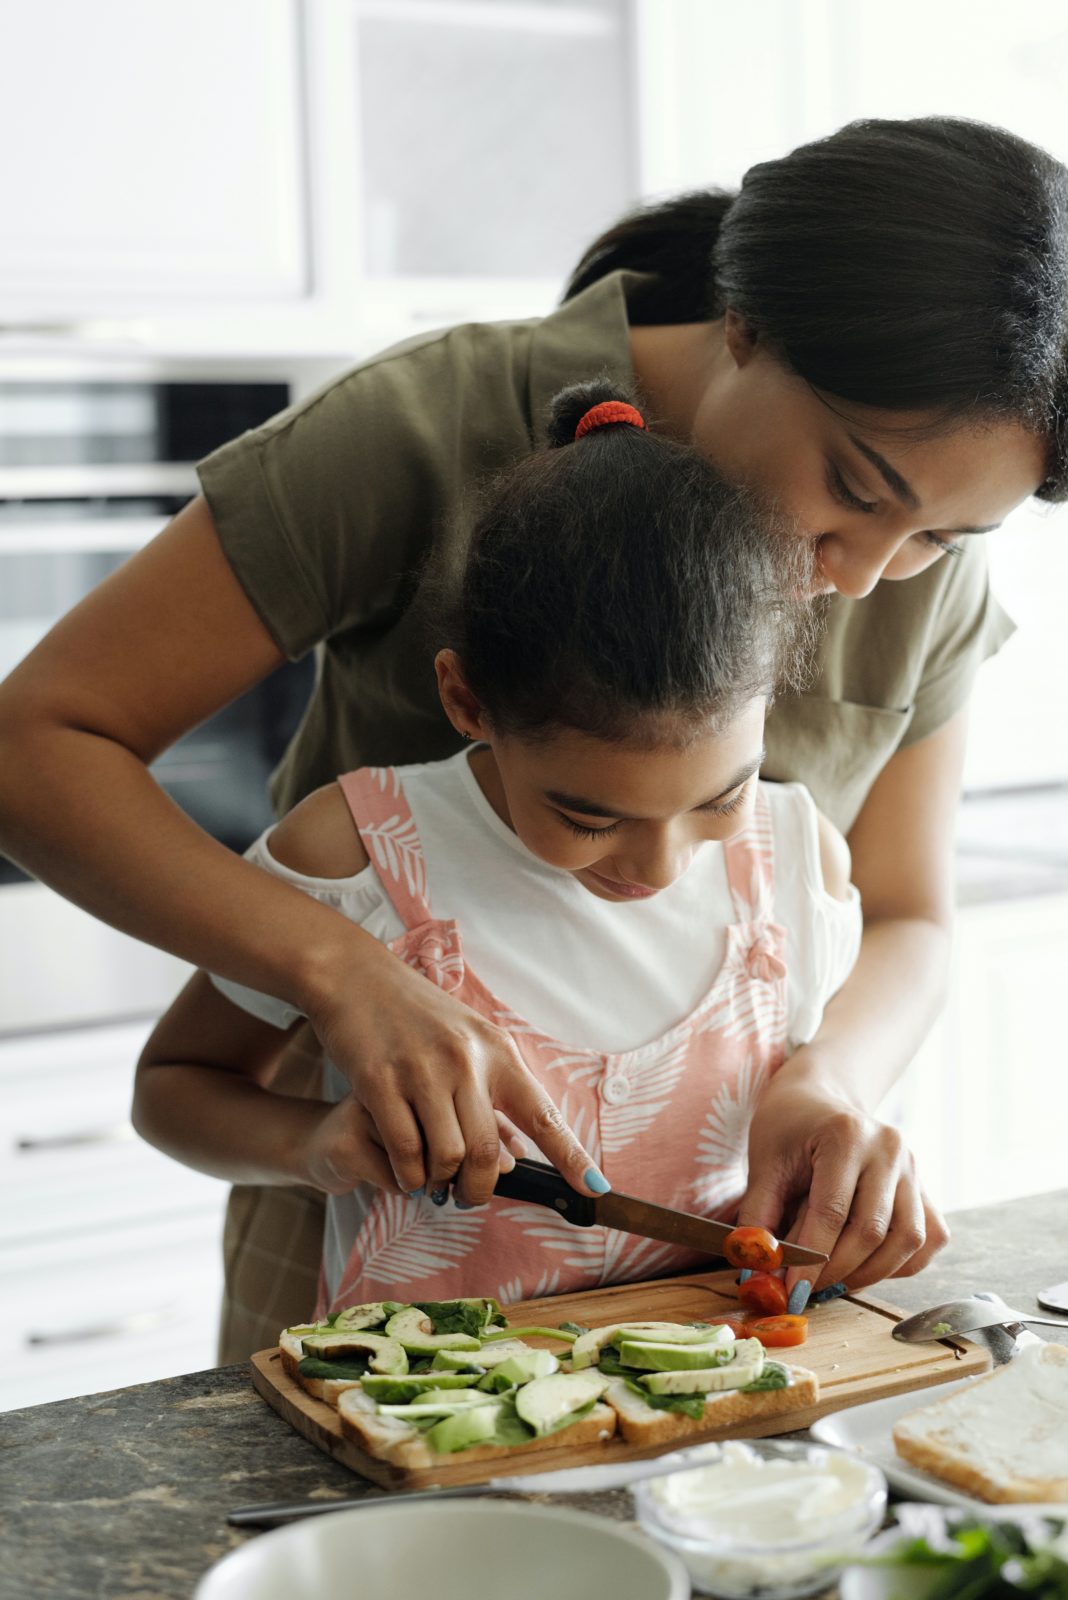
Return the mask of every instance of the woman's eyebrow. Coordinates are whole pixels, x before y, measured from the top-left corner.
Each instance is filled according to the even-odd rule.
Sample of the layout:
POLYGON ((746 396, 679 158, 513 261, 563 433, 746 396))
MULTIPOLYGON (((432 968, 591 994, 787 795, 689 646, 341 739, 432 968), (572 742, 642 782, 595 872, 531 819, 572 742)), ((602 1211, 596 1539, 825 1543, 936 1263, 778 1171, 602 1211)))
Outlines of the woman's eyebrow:
MULTIPOLYGON (((908 508, 914 510, 922 509, 922 502, 914 490, 895 468, 877 451, 853 434, 847 434, 848 439, 859 452, 874 465, 895 497, 908 508)), ((957 534, 983 534, 995 531, 1001 524, 982 526, 965 526, 949 529, 930 531, 957 534)))
MULTIPOLYGON (((549 802, 565 809, 589 816, 613 818, 618 821, 639 821, 648 819, 623 814, 612 808, 586 798, 561 791, 548 790, 543 793, 549 802)), ((762 749, 758 757, 741 768, 720 793, 692 808, 698 810, 714 806, 739 787, 758 770, 766 755, 762 749)))

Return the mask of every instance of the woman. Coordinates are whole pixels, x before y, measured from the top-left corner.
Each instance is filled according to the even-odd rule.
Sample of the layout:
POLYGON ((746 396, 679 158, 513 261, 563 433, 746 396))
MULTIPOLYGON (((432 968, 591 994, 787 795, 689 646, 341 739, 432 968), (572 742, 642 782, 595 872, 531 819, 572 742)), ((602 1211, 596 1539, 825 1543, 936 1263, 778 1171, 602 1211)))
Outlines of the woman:
MULTIPOLYGON (((821 808, 847 832, 867 920, 860 958, 811 1043, 792 1057, 760 1100, 750 1133, 750 1182, 739 1213, 831 1253, 820 1281, 861 1285, 921 1267, 946 1234, 916 1185, 907 1150, 871 1113, 922 1039, 940 998, 948 941, 952 821, 963 759, 965 707, 974 670, 1009 631, 988 590, 978 539, 1030 494, 1063 499, 1068 483, 1064 429, 1068 173, 1040 151, 984 125, 927 119, 859 124, 747 174, 739 196, 690 196, 620 224, 586 253, 560 310, 538 323, 460 328, 388 352, 202 464, 204 496, 67 618, 13 675, 0 698, 0 848, 94 913, 219 975, 288 1000, 310 1025, 376 1123, 397 1180, 406 1191, 450 1181, 473 1204, 490 1193, 500 1159, 492 1108, 514 1120, 579 1188, 590 1159, 495 1029, 413 974, 352 924, 210 842, 164 798, 145 769, 178 736, 292 655, 321 646, 317 690, 275 785, 280 811, 341 770, 435 758, 456 749, 456 737, 438 710, 412 603, 419 563, 448 533, 466 490, 538 443, 549 396, 600 371, 639 386, 655 427, 696 441, 722 471, 772 494, 810 548, 829 609, 818 677, 807 695, 780 699, 768 720, 766 776, 807 782, 821 808), (451 1137, 424 1151, 418 1115, 422 1083, 451 1082, 458 1116, 451 1137), (400 1099, 405 1113, 377 1120, 378 1105, 400 1099)), ((315 1269, 287 1273, 279 1263, 318 1260, 322 1216, 304 1193, 244 1190, 230 1224, 231 1311, 223 1351, 231 1360, 308 1311, 315 1269)))

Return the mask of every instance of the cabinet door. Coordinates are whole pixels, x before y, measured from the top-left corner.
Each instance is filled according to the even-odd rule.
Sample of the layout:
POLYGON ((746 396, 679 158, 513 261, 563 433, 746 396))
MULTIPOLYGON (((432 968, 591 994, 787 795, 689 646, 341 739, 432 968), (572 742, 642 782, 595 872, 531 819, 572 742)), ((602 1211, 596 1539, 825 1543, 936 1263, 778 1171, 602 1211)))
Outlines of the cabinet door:
POLYGON ((0 144, 5 221, 0 237, 0 292, 9 318, 75 317, 96 311, 130 311, 237 297, 298 298, 305 292, 302 175, 304 141, 299 78, 300 0, 92 0, 35 0, 32 5, 6 6, 0 16, 0 144))
POLYGON ((627 0, 583 0, 582 5, 533 0, 348 0, 347 53, 355 91, 353 198, 358 214, 361 294, 375 304, 399 303, 404 294, 429 317, 470 309, 476 316, 501 293, 533 294, 540 284, 547 305, 588 242, 636 200, 639 138, 634 115, 634 25, 627 0))

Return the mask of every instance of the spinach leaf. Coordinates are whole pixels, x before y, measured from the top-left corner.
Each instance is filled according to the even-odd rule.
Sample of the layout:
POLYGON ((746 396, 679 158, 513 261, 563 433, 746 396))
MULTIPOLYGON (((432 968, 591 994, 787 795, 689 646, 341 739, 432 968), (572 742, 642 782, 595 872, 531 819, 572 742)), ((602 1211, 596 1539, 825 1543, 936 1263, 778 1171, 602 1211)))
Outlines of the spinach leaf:
POLYGON ((451 1301, 414 1303, 430 1318, 434 1335, 461 1333, 480 1339, 490 1322, 500 1317, 500 1307, 495 1299, 462 1299, 451 1301))
POLYGON ((631 1376, 626 1376, 627 1387, 641 1398, 651 1409, 682 1414, 696 1420, 701 1420, 704 1415, 705 1403, 708 1397, 705 1393, 656 1395, 650 1393, 631 1376))
POLYGON ((619 1361, 618 1354, 614 1348, 607 1346, 601 1353, 598 1363, 598 1369, 604 1376, 632 1378, 634 1374, 634 1369, 623 1366, 619 1361))
POLYGON ((576 1338, 583 1336, 591 1330, 573 1321, 565 1321, 558 1325, 560 1333, 565 1334, 569 1334, 576 1338))
POLYGON ((307 1356, 300 1361, 298 1370, 303 1377, 326 1379, 360 1379, 367 1373, 367 1360, 355 1356, 347 1359, 327 1360, 312 1356, 307 1356))
POLYGON ((787 1369, 779 1363, 772 1361, 767 1361, 758 1377, 747 1384, 742 1386, 740 1392, 759 1392, 771 1390, 777 1390, 787 1387, 789 1383, 789 1375, 787 1369))

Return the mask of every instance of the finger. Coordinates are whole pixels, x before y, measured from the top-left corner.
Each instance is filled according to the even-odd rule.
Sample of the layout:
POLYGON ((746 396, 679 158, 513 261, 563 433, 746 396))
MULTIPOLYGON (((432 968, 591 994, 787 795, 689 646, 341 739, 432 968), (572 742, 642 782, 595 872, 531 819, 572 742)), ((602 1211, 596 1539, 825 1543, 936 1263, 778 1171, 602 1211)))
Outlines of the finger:
POLYGON ((466 1153, 464 1137, 452 1098, 435 1097, 417 1100, 414 1107, 422 1133, 426 1151, 427 1190, 433 1195, 448 1187, 461 1167, 466 1153))
POLYGON ((572 1187, 578 1191, 596 1195, 607 1193, 611 1185, 589 1153, 574 1134, 563 1115, 550 1097, 524 1068, 522 1073, 511 1076, 498 1099, 504 1111, 522 1133, 528 1135, 544 1158, 558 1169, 572 1187))
POLYGON ((493 1107, 485 1096, 472 1085, 465 1085, 456 1094, 454 1104, 465 1152, 463 1161, 454 1179, 454 1196, 467 1208, 484 1205, 491 1197, 500 1171, 501 1139, 493 1107))
POLYGON ((495 1117, 502 1146, 515 1158, 531 1158, 534 1154, 534 1148, 531 1142, 501 1111, 495 1110, 495 1117))
POLYGON ((848 1141, 832 1140, 820 1145, 814 1154, 809 1193, 799 1210, 796 1223, 788 1232, 792 1242, 825 1253, 829 1259, 824 1265, 800 1266, 790 1269, 787 1278, 788 1291, 795 1305, 804 1296, 799 1284, 807 1283, 810 1289, 838 1281, 844 1275, 837 1270, 839 1240, 848 1223, 860 1175, 860 1162, 854 1146, 848 1141))
POLYGON ((763 1227, 776 1234, 781 1223, 788 1198, 790 1175, 785 1167, 777 1163, 757 1170, 750 1169, 747 1189, 737 1207, 739 1225, 763 1227))
POLYGON ((902 1277, 914 1275, 924 1269, 938 1252, 950 1241, 950 1231, 942 1214, 921 1191, 924 1219, 924 1243, 905 1263, 889 1276, 902 1277))
POLYGON ((409 1194, 421 1192, 427 1180, 423 1134, 412 1108, 406 1101, 394 1095, 378 1104, 368 1104, 366 1108, 385 1152, 397 1184, 402 1191, 409 1194))
POLYGON ((353 1136, 359 1141, 360 1153, 358 1157, 361 1179, 391 1193, 401 1193, 390 1160, 378 1137, 374 1123, 364 1107, 357 1106, 357 1118, 353 1136))
POLYGON ((844 1281, 852 1288, 859 1288, 875 1281, 868 1269, 868 1263, 887 1251, 886 1259, 892 1259, 895 1247, 888 1243, 895 1214, 901 1196, 899 1216, 903 1227, 911 1232, 915 1219, 915 1214, 902 1187, 903 1174, 896 1162, 889 1168, 879 1161, 866 1167, 859 1178, 853 1198, 849 1218, 840 1235, 825 1272, 829 1281, 844 1281))

